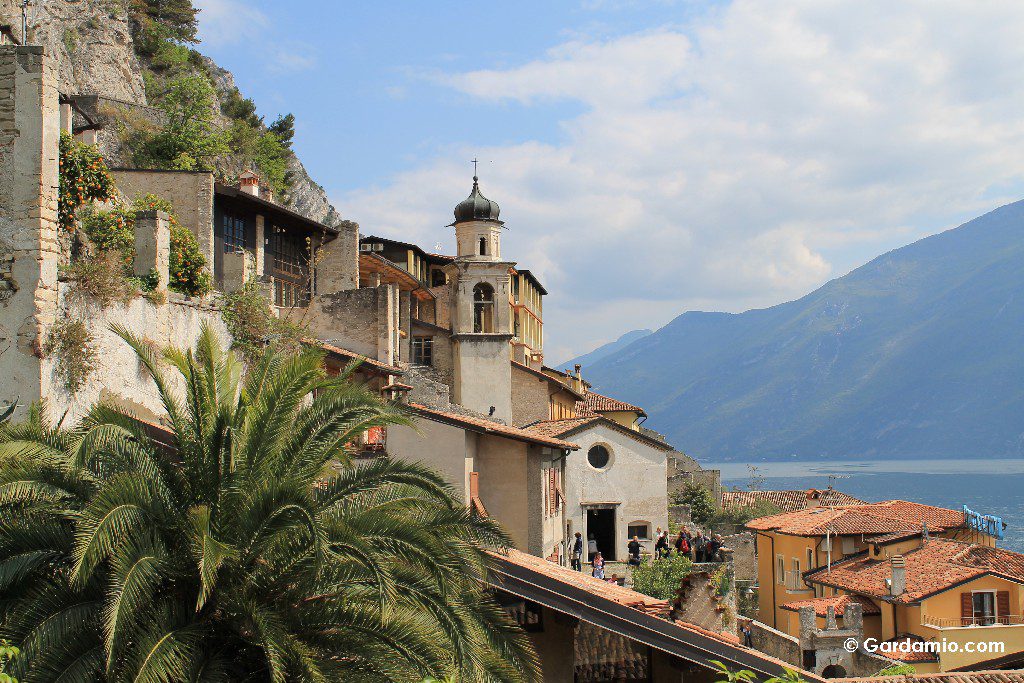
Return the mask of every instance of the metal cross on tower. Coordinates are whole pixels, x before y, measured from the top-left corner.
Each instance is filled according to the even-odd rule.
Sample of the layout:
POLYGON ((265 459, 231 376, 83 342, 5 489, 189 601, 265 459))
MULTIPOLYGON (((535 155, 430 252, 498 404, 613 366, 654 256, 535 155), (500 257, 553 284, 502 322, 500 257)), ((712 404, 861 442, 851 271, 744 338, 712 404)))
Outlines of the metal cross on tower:
POLYGON ((477 177, 478 173, 477 174, 478 160, 479 159, 475 158, 470 162, 474 164, 474 177, 477 177))

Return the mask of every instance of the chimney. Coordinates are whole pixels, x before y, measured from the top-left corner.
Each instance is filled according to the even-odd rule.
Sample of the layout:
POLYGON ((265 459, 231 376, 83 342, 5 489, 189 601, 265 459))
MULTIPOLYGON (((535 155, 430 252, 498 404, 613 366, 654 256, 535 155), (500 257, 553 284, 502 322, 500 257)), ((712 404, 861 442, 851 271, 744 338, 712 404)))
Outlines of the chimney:
POLYGON ((584 393, 585 389, 582 378, 581 374, 581 370, 582 366, 579 364, 574 364, 574 380, 573 384, 576 391, 580 393, 584 393))
POLYGON ((807 509, 819 507, 821 502, 821 493, 815 489, 810 489, 805 492, 805 508, 807 509))
POLYGON ((890 584, 890 594, 893 596, 898 596, 904 593, 906 589, 906 574, 905 561, 902 555, 896 555, 891 558, 891 572, 892 576, 890 584))
POLYGON ((241 191, 256 197, 260 197, 259 181, 259 177, 251 171, 246 171, 239 175, 239 185, 241 191))
POLYGON ((470 490, 469 492, 471 500, 479 498, 479 472, 474 471, 470 473, 469 486, 470 490))

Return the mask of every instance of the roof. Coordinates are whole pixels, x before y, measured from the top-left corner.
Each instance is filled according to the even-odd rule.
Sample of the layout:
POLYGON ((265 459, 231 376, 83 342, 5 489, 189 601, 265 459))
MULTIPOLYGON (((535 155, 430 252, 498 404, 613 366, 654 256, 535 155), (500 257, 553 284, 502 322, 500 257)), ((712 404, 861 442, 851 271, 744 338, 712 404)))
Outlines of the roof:
MULTIPOLYGON (((716 632, 685 622, 667 620, 668 603, 518 551, 510 551, 506 554, 492 553, 495 562, 490 582, 495 588, 545 606, 557 612, 574 617, 603 629, 707 668, 712 668, 712 661, 719 660, 733 668, 750 669, 762 677, 782 675, 791 665, 750 648, 740 646, 735 635, 716 632)), ((824 680, 812 673, 799 671, 805 680, 815 682, 824 680)))
POLYGON ((665 442, 637 430, 631 429, 602 416, 591 414, 585 414, 577 417, 555 420, 539 421, 527 425, 522 428, 533 433, 552 436, 565 437, 578 433, 595 426, 604 426, 652 446, 661 450, 670 451, 674 448, 665 442))
POLYGON ((397 366, 393 366, 388 364, 348 350, 325 341, 314 339, 305 339, 306 343, 324 350, 330 356, 334 356, 346 360, 346 362, 357 361, 361 364, 391 374, 403 374, 403 370, 397 366))
POLYGON ((977 671, 975 672, 953 672, 916 674, 897 676, 876 676, 857 678, 839 678, 829 680, 840 683, 866 683, 870 682, 885 683, 1024 683, 1024 671, 977 671))
POLYGON ((812 489, 808 490, 748 491, 722 491, 722 508, 729 508, 748 507, 760 502, 770 503, 784 512, 796 511, 807 508, 809 500, 816 500, 821 506, 859 505, 865 502, 848 495, 830 488, 823 490, 812 489))
POLYGON ((558 386, 558 387, 579 398, 583 398, 583 395, 570 386, 550 375, 539 370, 537 370, 517 361, 511 360, 512 367, 532 374, 541 379, 558 386))
POLYGON ((964 512, 900 500, 892 500, 851 506, 819 507, 780 513, 752 520, 746 524, 747 528, 760 531, 776 531, 784 534, 802 536, 819 536, 828 533, 843 535, 868 534, 889 534, 901 531, 921 530, 926 522, 928 530, 935 531, 964 526, 964 512))
POLYGON ((298 223, 307 229, 317 233, 325 233, 333 238, 340 233, 337 229, 318 222, 278 204, 245 192, 238 188, 220 183, 214 183, 215 194, 232 198, 252 205, 255 209, 278 214, 298 223))
POLYGON ((382 274, 384 282, 395 284, 403 291, 411 291, 419 300, 431 300, 435 298, 433 294, 423 286, 419 279, 394 262, 376 253, 359 252, 359 268, 360 276, 369 273, 382 274))
POLYGON ((882 642, 902 645, 902 647, 894 647, 884 650, 884 656, 889 659, 906 663, 923 662, 936 662, 940 659, 936 653, 924 651, 919 647, 914 649, 913 644, 926 642, 924 638, 915 634, 904 633, 882 642))
POLYGON ((645 411, 639 407, 592 391, 588 391, 585 397, 584 403, 585 407, 595 412, 636 412, 642 415, 646 415, 645 411))
POLYGON ((569 450, 579 450, 579 445, 550 436, 503 424, 486 419, 432 408, 411 402, 410 407, 421 417, 462 427, 480 433, 491 434, 538 445, 569 450))
POLYGON ((360 237, 360 245, 367 243, 380 243, 403 249, 413 250, 426 260, 445 263, 452 261, 454 257, 437 254, 433 254, 425 251, 416 244, 372 235, 360 237))
POLYGON ((881 614, 881 608, 869 599, 856 595, 839 595, 792 601, 780 605, 780 609, 797 612, 804 606, 814 607, 816 616, 823 617, 827 616, 828 607, 833 607, 835 614, 841 616, 845 609, 846 605, 853 603, 860 604, 862 608, 862 614, 866 615, 881 614))
POLYGON ((533 283, 534 286, 541 295, 547 295, 548 292, 536 276, 528 269, 517 269, 516 272, 524 276, 533 283))
POLYGON ((1024 555, 1007 550, 933 537, 925 544, 904 553, 906 590, 899 596, 890 596, 886 581, 892 577, 891 560, 886 557, 875 559, 863 552, 832 564, 831 569, 824 567, 805 573, 807 581, 867 596, 904 604, 916 602, 982 576, 993 575, 1024 584, 1024 555))

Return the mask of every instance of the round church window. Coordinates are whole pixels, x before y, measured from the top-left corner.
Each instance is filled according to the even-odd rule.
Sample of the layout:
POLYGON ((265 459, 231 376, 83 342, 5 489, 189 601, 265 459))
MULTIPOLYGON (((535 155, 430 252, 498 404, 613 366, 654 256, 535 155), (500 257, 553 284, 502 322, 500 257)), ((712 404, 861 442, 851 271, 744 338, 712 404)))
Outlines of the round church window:
POLYGON ((599 444, 591 447, 588 452, 588 461, 591 466, 597 469, 602 469, 606 467, 610 460, 610 454, 608 450, 605 446, 599 444))

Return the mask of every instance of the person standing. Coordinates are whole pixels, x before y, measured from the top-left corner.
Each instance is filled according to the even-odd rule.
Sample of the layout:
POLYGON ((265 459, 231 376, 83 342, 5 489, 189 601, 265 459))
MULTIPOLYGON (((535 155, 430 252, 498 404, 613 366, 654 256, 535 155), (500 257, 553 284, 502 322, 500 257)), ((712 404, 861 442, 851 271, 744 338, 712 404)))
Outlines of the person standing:
POLYGON ((679 534, 675 542, 675 547, 677 554, 690 557, 690 547, 686 532, 683 529, 679 534))
POLYGON ((634 536, 627 546, 629 557, 628 563, 633 566, 639 566, 641 562, 640 558, 641 550, 641 545, 639 541, 638 536, 634 536))
POLYGON ((595 556, 599 551, 599 549, 595 538, 593 534, 589 534, 588 537, 587 549, 588 553, 588 561, 593 562, 595 556))
POLYGON ((576 532, 571 552, 571 566, 574 571, 582 571, 583 540, 581 532, 576 532))
POLYGON ((706 562, 716 562, 720 561, 719 552, 724 543, 720 535, 716 534, 711 538, 709 539, 705 548, 705 552, 706 562))
POLYGON ((659 526, 656 531, 655 557, 660 559, 668 556, 669 550, 667 535, 659 526))
POLYGON ((604 561, 601 552, 596 552, 592 560, 592 574, 595 578, 604 579, 605 577, 604 561))
POLYGON ((697 563, 702 563, 705 561, 704 552, 706 542, 700 530, 694 535, 692 546, 695 558, 693 559, 697 563))

